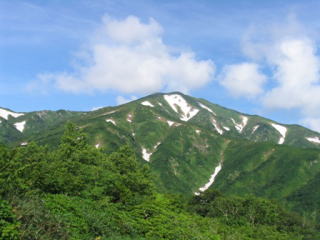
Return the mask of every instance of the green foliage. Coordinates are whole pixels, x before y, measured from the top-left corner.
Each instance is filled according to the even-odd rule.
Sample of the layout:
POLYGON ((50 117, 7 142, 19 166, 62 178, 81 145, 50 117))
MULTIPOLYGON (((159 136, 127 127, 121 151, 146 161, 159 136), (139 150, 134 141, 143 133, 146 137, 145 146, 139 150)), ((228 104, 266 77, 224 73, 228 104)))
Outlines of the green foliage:
POLYGON ((70 234, 69 234, 65 224, 59 219, 53 215, 50 211, 44 204, 44 200, 41 196, 34 194, 34 195, 27 197, 26 196, 22 198, 15 197, 10 200, 15 207, 15 211, 20 223, 20 239, 40 239, 38 240, 57 239, 65 240, 69 239, 70 234))
MULTIPOLYGON (((184 196, 161 194, 156 192, 148 166, 137 161, 134 150, 127 146, 123 146, 109 155, 89 144, 87 136, 77 127, 73 123, 68 123, 58 148, 53 149, 33 143, 11 149, 0 145, 0 195, 9 202, 0 201, 0 226, 2 239, 101 239, 187 239, 201 240, 254 239, 300 239, 304 236, 314 236, 311 226, 301 224, 300 218, 286 212, 276 204, 260 198, 253 198, 227 197, 216 191, 208 191, 193 198, 189 203, 184 196), (14 214, 8 202, 14 207, 14 214)), ((186 166, 190 168, 196 164, 195 156, 186 159, 185 172, 189 171, 186 166)), ((215 156, 221 158, 227 145, 217 143, 216 147, 223 149, 215 156)), ((190 148, 194 147, 191 142, 186 141, 190 148)), ((173 150, 180 153, 184 148, 173 150)), ((190 130, 182 129, 182 131, 194 131, 190 130)))
POLYGON ((206 184, 217 165, 222 162, 222 169, 215 179, 214 187, 227 194, 233 194, 241 196, 252 195, 280 201, 290 209, 302 214, 305 218, 320 222, 319 204, 320 198, 318 188, 320 165, 320 145, 307 140, 308 137, 320 137, 320 134, 296 125, 286 125, 287 130, 284 145, 278 145, 280 134, 272 125, 273 121, 257 116, 249 116, 211 103, 203 99, 198 99, 176 92, 185 99, 190 106, 200 111, 188 121, 182 121, 180 114, 173 110, 161 93, 151 95, 124 105, 104 108, 91 112, 51 111, 30 112, 16 118, 1 119, 0 142, 14 146, 20 146, 7 152, 10 156, 0 158, 0 170, 7 168, 8 171, 0 171, 0 181, 8 182, 0 192, 2 194, 30 194, 35 191, 56 194, 66 194, 74 196, 84 196, 98 199, 107 195, 115 201, 139 201, 140 195, 135 193, 136 188, 148 192, 143 183, 147 178, 131 181, 138 184, 131 184, 125 173, 120 179, 119 173, 110 157, 112 153, 118 151, 121 146, 127 145, 133 151, 139 166, 133 174, 136 178, 143 172, 140 167, 144 161, 142 157, 142 149, 146 149, 151 155, 148 165, 152 174, 152 180, 157 191, 164 193, 178 193, 190 195, 206 184), (247 116, 249 120, 240 133, 237 129, 235 123, 241 124, 243 116, 247 116), (23 121, 27 121, 23 132, 18 131, 14 124, 23 121), (213 124, 213 118, 219 128, 225 132, 220 136, 213 124), (149 101, 154 107, 141 105, 142 101, 149 101), (49 144, 44 148, 32 144, 32 140, 42 145, 49 144), (71 124, 63 127, 67 121, 76 122, 78 127, 71 124), (212 110, 212 113, 198 104, 203 104, 212 110), (28 146, 21 147, 22 142, 29 142, 28 146), (92 148, 98 144, 100 152, 92 148), (116 124, 105 121, 111 118, 116 124), (172 126, 168 126, 169 121, 175 122, 172 126), (226 148, 226 142, 230 142, 226 148))
POLYGON ((189 209, 193 212, 205 217, 215 218, 229 226, 243 229, 247 232, 256 232, 258 235, 270 230, 270 234, 270 238, 262 238, 264 239, 291 239, 302 239, 302 236, 311 236, 311 239, 315 239, 318 234, 314 227, 310 224, 305 223, 301 217, 295 214, 288 212, 276 203, 265 199, 253 197, 228 197, 223 195, 218 191, 211 189, 206 192, 192 198, 189 204, 189 209), (274 238, 273 238, 271 236, 279 236, 274 238), (287 235, 282 233, 289 233, 287 235), (289 235, 292 238, 288 238, 289 235))
POLYGON ((0 239, 5 240, 18 240, 19 238, 19 232, 18 227, 19 229, 19 223, 18 223, 11 207, 6 201, 0 200, 0 239))

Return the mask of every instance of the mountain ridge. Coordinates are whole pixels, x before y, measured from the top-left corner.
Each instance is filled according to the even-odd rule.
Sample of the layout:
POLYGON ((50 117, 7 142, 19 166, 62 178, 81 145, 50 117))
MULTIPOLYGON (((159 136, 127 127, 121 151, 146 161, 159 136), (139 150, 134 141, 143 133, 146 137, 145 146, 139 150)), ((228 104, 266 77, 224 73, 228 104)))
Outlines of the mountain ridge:
MULTIPOLYGON (((135 100, 114 106, 107 106, 99 107, 98 109, 85 111, 66 109, 50 110, 46 109, 30 111, 15 111, 9 108, 4 107, 0 106, 0 109, 8 111, 14 114, 33 114, 31 113, 38 114, 44 112, 69 112, 86 114, 92 112, 98 111, 109 108, 117 108, 128 104, 137 103, 145 99, 147 99, 159 96, 176 94, 184 96, 191 97, 187 95, 178 91, 174 91, 166 93, 162 92, 158 92, 150 94, 135 100)), ((268 120, 271 122, 282 125, 287 126, 303 128, 315 133, 316 134, 320 134, 320 133, 316 131, 301 125, 295 123, 293 124, 282 123, 259 115, 255 114, 244 113, 237 110, 232 109, 228 107, 225 107, 219 104, 209 102, 209 101, 203 98, 198 98, 192 97, 196 99, 198 99, 201 103, 201 101, 205 101, 205 102, 218 107, 227 111, 232 111, 246 116, 263 118, 264 119, 268 120)), ((1 118, 2 117, 0 113, 0 120, 1 118)))
MULTIPOLYGON (((172 193, 193 194, 200 191, 202 187, 206 186, 205 190, 209 188, 216 188, 228 194, 244 195, 248 194, 280 200, 304 213, 312 215, 318 208, 311 204, 305 206, 306 199, 300 197, 299 193, 304 193, 319 181, 320 171, 320 134, 300 126, 283 124, 255 115, 244 114, 209 102, 203 99, 196 98, 177 92, 171 93, 156 93, 119 106, 105 107, 94 111, 84 112, 77 112, 62 110, 25 113, 21 116, 4 118, 0 124, 0 139, 2 143, 15 146, 20 145, 25 145, 32 141, 54 148, 58 144, 66 122, 72 121, 88 135, 90 144, 106 152, 112 152, 123 145, 129 145, 134 151, 141 164, 148 164, 151 170, 157 187, 159 191, 172 193), (230 141, 224 152, 224 160, 221 164, 220 153, 224 146, 224 141, 230 141), (25 121, 23 127, 14 125, 25 121), (220 170, 215 172, 220 163, 220 170)), ((318 190, 314 190, 313 197, 320 201, 318 190)))

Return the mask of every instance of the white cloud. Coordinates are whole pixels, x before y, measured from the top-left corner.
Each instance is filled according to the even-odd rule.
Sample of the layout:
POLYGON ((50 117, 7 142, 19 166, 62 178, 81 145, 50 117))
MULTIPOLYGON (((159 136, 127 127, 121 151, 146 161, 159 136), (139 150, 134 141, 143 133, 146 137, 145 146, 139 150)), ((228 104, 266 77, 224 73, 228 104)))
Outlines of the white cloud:
POLYGON ((295 108, 301 108, 303 112, 307 113, 308 115, 315 111, 318 112, 320 105, 320 87, 319 83, 320 77, 320 62, 319 58, 316 54, 316 45, 309 39, 304 38, 300 39, 287 39, 275 44, 273 47, 274 55, 268 59, 271 65, 275 66, 274 73, 274 78, 277 82, 277 85, 273 88, 264 96, 263 101, 267 107, 276 108, 284 108, 288 109, 295 108))
POLYGON ((128 98, 121 96, 117 96, 116 100, 117 104, 117 105, 121 105, 132 101, 137 99, 137 98, 136 96, 132 96, 129 98, 128 98))
POLYGON ((317 43, 306 30, 292 15, 285 24, 274 24, 269 27, 265 26, 263 32, 250 32, 251 36, 246 36, 243 43, 243 49, 244 53, 253 63, 251 67, 251 74, 242 67, 249 63, 242 63, 226 67, 221 82, 232 94, 239 96, 257 96, 263 106, 272 109, 298 109, 302 118, 301 123, 315 130, 320 130, 320 58, 317 54, 317 43), (259 75, 258 68, 253 66, 261 66, 269 72, 268 77, 268 81, 261 75, 260 82, 256 80, 259 75), (261 88, 264 82, 266 82, 264 89, 261 88), (252 89, 246 89, 246 86, 252 87, 252 89))
MULTIPOLYGON (((56 87, 65 91, 79 93, 97 91, 115 90, 125 93, 150 93, 163 90, 176 90, 186 92, 194 88, 202 87, 212 79, 215 69, 213 62, 209 60, 203 61, 197 60, 193 52, 188 52, 172 53, 169 47, 163 42, 162 37, 163 30, 159 24, 151 18, 147 24, 142 22, 136 17, 130 16, 123 20, 117 20, 110 18, 104 18, 102 27, 98 30, 96 35, 92 38, 89 45, 81 51, 83 56, 87 56, 81 64, 76 66, 73 73, 59 73, 52 76, 56 87)), ((75 59, 78 61, 84 59, 75 59)))
POLYGON ((263 85, 266 81, 266 77, 259 70, 259 66, 254 63, 242 63, 238 64, 230 65, 225 66, 220 76, 219 75, 220 84, 230 91, 234 96, 243 96, 249 98, 255 97, 263 92, 263 85))

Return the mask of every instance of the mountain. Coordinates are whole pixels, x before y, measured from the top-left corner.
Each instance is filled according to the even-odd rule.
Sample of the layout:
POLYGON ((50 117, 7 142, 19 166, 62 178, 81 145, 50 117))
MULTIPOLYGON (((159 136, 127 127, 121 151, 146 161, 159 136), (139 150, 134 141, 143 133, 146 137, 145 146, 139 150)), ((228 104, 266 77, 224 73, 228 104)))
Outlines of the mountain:
POLYGON ((285 125, 259 116, 240 113, 209 102, 203 99, 195 98, 176 92, 165 94, 157 93, 126 104, 114 107, 107 107, 89 112, 75 112, 62 110, 56 111, 44 111, 25 113, 16 113, 8 109, 0 109, 0 142, 10 145, 25 145, 32 140, 55 148, 63 132, 64 124, 68 121, 74 122, 88 134, 90 143, 103 151, 111 152, 125 144, 130 145, 142 163, 150 166, 157 186, 160 191, 166 192, 188 194, 197 194, 211 187, 218 189, 227 194, 246 195, 252 194, 263 197, 280 200, 291 208, 316 218, 320 208, 320 190, 316 187, 320 180, 320 134, 306 128, 296 125, 285 125))
POLYGON ((166 122, 168 126, 167 130, 177 127, 192 126, 198 130, 209 131, 227 138, 234 138, 247 139, 256 142, 271 142, 301 147, 316 148, 320 148, 320 134, 303 127, 296 125, 288 125, 280 124, 271 120, 254 115, 243 114, 236 111, 225 108, 202 99, 194 98, 177 92, 166 94, 154 94, 132 102, 116 107, 107 107, 89 112, 78 112, 62 110, 52 111, 47 110, 27 113, 17 113, 5 108, 0 108, 0 141, 5 143, 16 144, 20 141, 32 140, 45 130, 51 129, 55 129, 67 121, 73 121, 89 124, 83 127, 88 130, 101 119, 110 124, 105 124, 103 127, 115 125, 114 129, 127 131, 132 130, 142 122, 153 122, 157 125, 162 125, 166 122))

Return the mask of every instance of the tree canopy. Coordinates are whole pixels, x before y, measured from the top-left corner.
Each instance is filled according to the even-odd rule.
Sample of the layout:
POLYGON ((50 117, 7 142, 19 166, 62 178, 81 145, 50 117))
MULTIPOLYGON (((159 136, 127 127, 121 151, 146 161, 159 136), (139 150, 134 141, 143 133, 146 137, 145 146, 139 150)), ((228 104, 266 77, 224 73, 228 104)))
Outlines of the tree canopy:
POLYGON ((137 160, 134 153, 129 146, 123 146, 115 152, 109 154, 88 144, 86 135, 74 124, 68 123, 59 145, 56 149, 52 150, 45 146, 40 146, 32 142, 25 146, 10 148, 0 145, 0 239, 140 239, 212 239, 216 240, 229 239, 303 239, 316 239, 317 235, 315 226, 304 221, 298 216, 291 214, 275 203, 261 198, 249 197, 244 198, 225 196, 219 192, 210 190, 192 198, 165 194, 158 192, 154 185, 150 171, 147 165, 137 160))

